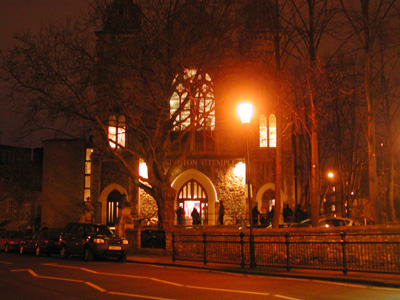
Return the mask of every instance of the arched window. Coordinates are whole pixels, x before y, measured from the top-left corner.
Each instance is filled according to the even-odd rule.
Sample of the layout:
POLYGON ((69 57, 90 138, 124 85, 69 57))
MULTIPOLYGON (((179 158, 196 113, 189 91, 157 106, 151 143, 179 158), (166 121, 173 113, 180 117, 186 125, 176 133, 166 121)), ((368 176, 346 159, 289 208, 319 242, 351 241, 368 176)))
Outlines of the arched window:
POLYGON ((200 223, 204 225, 208 223, 208 199, 206 191, 202 185, 198 182, 193 179, 186 182, 178 192, 178 206, 181 206, 184 210, 184 224, 192 224, 193 220, 191 214, 194 208, 197 210, 200 216, 200 223))
POLYGON ((199 73, 196 69, 186 69, 183 73, 176 76, 173 82, 175 90, 170 100, 170 116, 173 121, 173 130, 172 139, 176 138, 179 142, 173 146, 172 151, 182 151, 181 142, 187 140, 179 136, 184 130, 191 126, 196 129, 195 134, 190 146, 192 151, 197 152, 209 152, 215 150, 214 128, 215 130, 215 106, 213 86, 211 78, 208 74, 199 73))
POLYGON ((215 113, 214 90, 213 92, 211 77, 207 74, 203 75, 198 73, 196 69, 186 69, 183 76, 177 75, 173 82, 176 86, 176 90, 173 94, 170 100, 170 114, 174 121, 174 131, 183 130, 191 124, 194 124, 200 130, 210 129, 214 131, 215 125, 215 113), (189 94, 188 90, 193 90, 194 86, 194 92, 191 98, 187 98, 189 94))
POLYGON ((276 147, 276 133, 277 135, 276 128, 276 118, 274 114, 271 114, 268 119, 268 123, 267 121, 267 117, 265 115, 261 115, 259 119, 259 131, 260 143, 260 147, 263 148, 269 147, 274 148, 276 147))
POLYGON ((108 138, 110 147, 114 149, 119 148, 123 148, 125 147, 126 139, 126 125, 125 116, 121 115, 119 116, 117 121, 117 117, 113 115, 109 117, 108 132, 108 138))

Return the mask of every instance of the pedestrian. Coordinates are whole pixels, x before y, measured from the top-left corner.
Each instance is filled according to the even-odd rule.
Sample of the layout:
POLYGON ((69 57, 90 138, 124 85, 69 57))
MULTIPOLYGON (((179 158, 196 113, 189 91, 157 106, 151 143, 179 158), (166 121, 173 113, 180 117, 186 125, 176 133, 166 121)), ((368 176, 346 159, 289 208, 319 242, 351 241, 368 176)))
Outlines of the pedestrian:
POLYGON ((183 221, 184 211, 182 207, 180 206, 179 205, 176 211, 178 221, 178 225, 183 225, 183 221))
POLYGON ((252 212, 252 221, 253 225, 258 225, 258 217, 259 219, 260 212, 258 211, 257 204, 253 207, 252 212))
POLYGON ((274 212, 274 206, 272 206, 272 207, 268 214, 268 219, 270 224, 272 224, 273 220, 274 212))
POLYGON ((294 217, 296 223, 301 222, 302 220, 302 209, 300 204, 297 204, 295 208, 294 217))
POLYGON ((191 214, 192 218, 192 224, 195 225, 199 225, 200 223, 200 216, 196 208, 194 207, 191 214))
POLYGON ((285 206, 283 210, 283 218, 285 223, 292 222, 293 216, 293 212, 291 208, 290 209, 289 204, 285 204, 285 206))
POLYGON ((219 224, 222 225, 223 225, 224 213, 224 205, 222 200, 220 201, 219 214, 219 224))

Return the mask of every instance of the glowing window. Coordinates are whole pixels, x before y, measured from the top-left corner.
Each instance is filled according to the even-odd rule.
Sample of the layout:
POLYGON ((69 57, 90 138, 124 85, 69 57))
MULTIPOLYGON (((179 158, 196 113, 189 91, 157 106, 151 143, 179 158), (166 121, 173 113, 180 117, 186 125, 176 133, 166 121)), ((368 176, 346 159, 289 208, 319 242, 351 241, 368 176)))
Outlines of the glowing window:
POLYGON ((269 147, 276 147, 276 133, 277 135, 276 128, 276 118, 274 114, 271 114, 269 118, 269 147))
POLYGON ((116 115, 115 117, 114 115, 109 118, 108 134, 108 138, 110 147, 114 149, 119 148, 123 148, 125 147, 126 139, 126 126, 125 117, 123 116, 119 116, 117 121, 116 115))
POLYGON ((170 112, 171 118, 174 118, 174 130, 182 130, 186 128, 191 124, 196 124, 199 130, 208 129, 214 130, 215 126, 215 113, 214 90, 213 92, 211 77, 207 74, 203 75, 198 73, 196 69, 187 69, 182 76, 177 75, 173 82, 176 86, 176 90, 170 100, 170 112), (189 100, 189 95, 188 90, 195 87, 195 91, 189 100))
POLYGON ((276 127, 276 118, 274 114, 271 114, 268 119, 268 123, 265 115, 261 115, 259 119, 259 129, 260 147, 263 148, 269 147, 274 148, 276 147, 276 140, 277 136, 276 127))
POLYGON ((267 125, 267 120, 265 115, 261 115, 260 118, 260 129, 259 127, 260 133, 260 147, 268 147, 268 142, 267 125))
POLYGON ((84 191, 84 202, 88 202, 90 201, 91 193, 90 186, 91 188, 91 154, 93 153, 93 149, 92 148, 88 148, 86 149, 85 166, 85 172, 84 191))

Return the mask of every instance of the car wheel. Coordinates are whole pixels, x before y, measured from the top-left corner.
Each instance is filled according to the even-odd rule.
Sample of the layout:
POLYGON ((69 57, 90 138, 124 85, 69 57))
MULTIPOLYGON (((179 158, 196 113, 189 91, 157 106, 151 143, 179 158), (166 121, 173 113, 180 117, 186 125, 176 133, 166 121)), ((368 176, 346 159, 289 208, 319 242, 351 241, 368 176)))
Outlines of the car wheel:
POLYGON ((26 253, 25 252, 24 246, 22 244, 19 249, 19 253, 22 254, 26 253))
POLYGON ((121 262, 125 262, 126 260, 127 255, 126 254, 122 254, 122 255, 118 257, 118 261, 121 262))
POLYGON ((35 253, 36 256, 40 256, 41 255, 40 246, 36 246, 35 253))
POLYGON ((11 250, 9 250, 9 246, 7 243, 5 246, 4 252, 5 250, 5 253, 7 253, 11 250))
POLYGON ((61 245, 60 250, 60 258, 63 259, 67 259, 69 255, 66 248, 65 249, 65 245, 61 245))
POLYGON ((89 246, 86 246, 84 250, 84 260, 87 261, 92 261, 93 259, 93 254, 89 246))

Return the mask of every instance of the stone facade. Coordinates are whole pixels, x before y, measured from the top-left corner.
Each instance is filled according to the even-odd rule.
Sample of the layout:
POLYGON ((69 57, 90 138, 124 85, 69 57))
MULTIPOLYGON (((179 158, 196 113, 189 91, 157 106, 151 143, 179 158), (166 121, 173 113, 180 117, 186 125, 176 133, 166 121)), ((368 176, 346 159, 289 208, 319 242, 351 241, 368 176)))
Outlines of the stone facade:
MULTIPOLYGON (((177 193, 174 203, 175 210, 180 205, 185 207, 187 221, 191 224, 190 210, 196 207, 200 209, 201 225, 215 226, 217 223, 221 199, 225 204, 225 218, 236 224, 246 222, 249 218, 249 208, 257 204, 259 210, 263 209, 265 215, 271 209, 275 198, 275 167, 276 149, 274 145, 260 145, 261 117, 267 118, 274 117, 276 121, 276 102, 277 96, 272 93, 274 79, 268 80, 259 74, 266 75, 267 66, 260 61, 247 61, 252 56, 240 55, 234 58, 226 56, 226 61, 220 61, 218 66, 210 67, 209 73, 195 75, 206 80, 210 87, 207 99, 213 102, 212 111, 207 113, 216 118, 205 120, 204 124, 211 124, 195 132, 190 154, 172 173, 172 186, 177 193), (256 111, 249 126, 245 128, 234 111, 244 96, 253 98, 256 111), (245 178, 244 164, 247 148, 249 155, 249 178, 245 178), (251 203, 248 202, 245 179, 251 183, 251 203), (236 61, 240 56, 241 62, 236 61), (238 171, 241 165, 243 170, 238 171)), ((110 138, 105 131, 104 134, 95 134, 93 141, 94 150, 91 157, 90 204, 93 210, 93 219, 98 223, 116 226, 120 217, 119 204, 125 198, 130 204, 132 218, 138 223, 145 218, 150 226, 157 215, 157 205, 151 197, 138 189, 131 178, 122 170, 126 168, 107 155, 110 138)), ((139 8, 131 1, 117 1, 109 7, 109 18, 101 31, 97 32, 99 61, 105 59, 115 45, 107 43, 109 38, 120 34, 124 37, 123 41, 134 47, 136 39, 140 37, 135 31, 141 23, 134 19, 140 14, 133 13, 139 8), (123 9, 122 2, 130 7, 126 14, 120 16, 118 12, 123 9), (119 30, 117 24, 123 25, 119 30), (114 16, 118 21, 113 22, 114 16)), ((84 150, 82 145, 82 158, 79 151, 74 151, 77 159, 71 166, 77 173, 74 179, 74 187, 70 185, 71 178, 64 178, 66 185, 65 190, 56 182, 52 182, 53 175, 46 178, 46 185, 53 185, 45 192, 46 202, 50 207, 55 205, 55 189, 61 191, 61 209, 69 208, 64 219, 73 219, 78 217, 79 213, 77 209, 83 182, 84 150)), ((294 164, 291 131, 277 133, 282 139, 283 168, 282 173, 281 201, 294 207, 295 201, 294 164)), ((136 150, 141 147, 143 140, 139 140, 127 125, 124 129, 124 146, 130 150, 118 153, 125 158, 132 157, 126 164, 133 170, 139 172, 139 158, 135 156, 136 150)), ((104 125, 114 133, 118 125, 111 125, 111 120, 120 120, 124 110, 111 101, 104 101, 101 119, 108 120, 104 125)), ((152 105, 138 98, 138 105, 145 105, 150 120, 158 114, 152 105)), ((49 149, 51 144, 45 147, 56 154, 49 154, 49 160, 46 165, 54 164, 53 155, 61 161, 61 155, 56 153, 57 149, 49 149)), ((98 87, 97 95, 101 101, 108 94, 102 89, 108 86, 98 87)), ((179 154, 179 145, 167 154, 171 160, 179 154)), ((267 48, 271 47, 270 42, 261 39, 260 42, 267 48)), ((160 105, 169 108, 170 98, 160 105)), ((46 213, 46 222, 50 222, 52 213, 46 213)), ((66 153, 65 161, 69 162, 71 153, 66 153)), ((275 131, 276 142, 276 125, 268 135, 275 131)), ((134 79, 128 83, 135 85, 134 79)))

